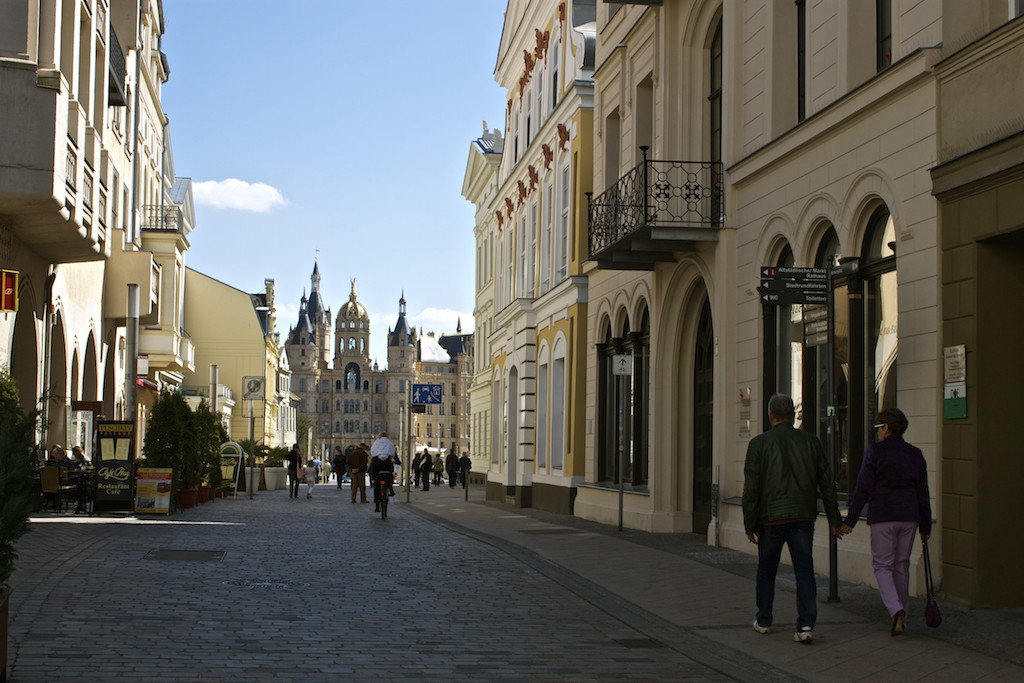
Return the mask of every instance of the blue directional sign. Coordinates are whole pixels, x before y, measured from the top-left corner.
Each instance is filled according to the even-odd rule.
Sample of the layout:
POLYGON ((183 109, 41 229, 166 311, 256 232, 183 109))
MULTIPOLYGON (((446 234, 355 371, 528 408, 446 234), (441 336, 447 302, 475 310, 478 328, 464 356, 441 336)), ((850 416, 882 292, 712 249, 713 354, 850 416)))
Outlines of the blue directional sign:
POLYGON ((442 384, 412 384, 412 405, 442 404, 442 384))

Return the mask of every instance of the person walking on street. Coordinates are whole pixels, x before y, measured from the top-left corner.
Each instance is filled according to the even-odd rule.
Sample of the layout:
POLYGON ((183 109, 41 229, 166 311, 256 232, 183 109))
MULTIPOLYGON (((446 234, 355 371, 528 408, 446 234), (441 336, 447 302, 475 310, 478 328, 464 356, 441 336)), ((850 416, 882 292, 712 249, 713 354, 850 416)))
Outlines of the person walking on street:
POLYGON ((298 499, 299 481, 299 465, 301 458, 299 450, 299 446, 296 442, 287 455, 289 486, 289 498, 298 499))
POLYGON ((341 490, 343 482, 343 476, 346 472, 346 458, 344 452, 339 445, 335 449, 333 467, 336 479, 337 488, 341 490))
POLYGON ((758 546, 758 567, 756 577, 756 596, 757 614, 752 626, 760 633, 769 633, 772 624, 775 583, 783 545, 788 545, 796 580, 798 621, 794 641, 811 644, 817 616, 816 589, 812 555, 814 525, 818 515, 817 497, 820 493, 829 525, 837 539, 842 537, 842 519, 839 514, 833 472, 818 436, 794 428, 795 409, 792 398, 778 392, 769 400, 768 413, 771 429, 751 439, 747 449, 744 472, 745 476, 742 504, 745 531, 750 541, 758 546))
POLYGON ((895 408, 887 408, 878 413, 875 423, 877 442, 867 447, 842 531, 848 534, 856 524, 864 505, 868 504, 867 523, 870 528, 872 563, 881 598, 890 615, 890 633, 894 636, 903 634, 909 603, 909 565, 915 534, 918 530, 923 542, 929 538, 931 530, 931 511, 926 462, 921 450, 906 442, 903 437, 909 422, 903 412, 895 408))
POLYGON ((433 483, 436 487, 441 485, 442 477, 444 470, 444 463, 440 453, 435 453, 433 459, 433 483))
POLYGON ((471 460, 467 453, 463 453, 459 460, 460 468, 460 479, 464 489, 468 484, 468 475, 471 468, 471 460))
POLYGON ((311 500, 313 490, 315 485, 318 481, 318 471, 314 459, 310 458, 308 461, 306 466, 303 471, 303 479, 307 485, 307 493, 306 498, 311 500))
POLYGON ((419 484, 421 469, 422 454, 416 452, 411 463, 411 473, 413 477, 413 486, 418 489, 420 485, 419 484))
POLYGON ((454 488, 456 486, 459 467, 459 460, 455 451, 455 447, 453 444, 448 453, 445 462, 445 469, 448 475, 450 488, 454 488))
POLYGON ((361 498, 361 503, 368 503, 365 488, 365 476, 369 461, 369 455, 366 449, 366 443, 361 443, 349 453, 346 463, 350 473, 351 502, 355 504, 357 489, 361 498))
POLYGON ((426 448, 425 448, 422 455, 420 466, 421 470, 420 475, 422 482, 422 491, 428 491, 430 487, 430 481, 433 465, 431 457, 426 448))

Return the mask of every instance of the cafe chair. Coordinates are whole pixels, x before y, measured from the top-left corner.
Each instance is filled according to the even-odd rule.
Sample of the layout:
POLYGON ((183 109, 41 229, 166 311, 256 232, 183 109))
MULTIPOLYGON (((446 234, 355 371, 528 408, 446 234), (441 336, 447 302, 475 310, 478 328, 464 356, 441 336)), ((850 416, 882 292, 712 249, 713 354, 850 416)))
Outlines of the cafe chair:
POLYGON ((77 497, 77 486, 61 482, 63 478, 61 475, 60 467, 52 466, 45 466, 40 471, 40 482, 42 493, 50 500, 54 500, 54 512, 59 512, 58 508, 62 499, 64 504, 64 510, 67 511, 69 501, 73 496, 77 497))

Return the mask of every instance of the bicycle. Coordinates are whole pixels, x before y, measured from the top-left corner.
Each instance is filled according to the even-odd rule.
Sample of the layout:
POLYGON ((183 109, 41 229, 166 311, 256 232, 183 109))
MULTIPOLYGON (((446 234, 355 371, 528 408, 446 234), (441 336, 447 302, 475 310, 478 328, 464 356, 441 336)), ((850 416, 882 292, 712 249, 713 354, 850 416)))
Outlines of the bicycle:
POLYGON ((379 507, 382 519, 386 519, 390 494, 392 474, 387 471, 380 471, 376 477, 376 482, 378 495, 379 507))

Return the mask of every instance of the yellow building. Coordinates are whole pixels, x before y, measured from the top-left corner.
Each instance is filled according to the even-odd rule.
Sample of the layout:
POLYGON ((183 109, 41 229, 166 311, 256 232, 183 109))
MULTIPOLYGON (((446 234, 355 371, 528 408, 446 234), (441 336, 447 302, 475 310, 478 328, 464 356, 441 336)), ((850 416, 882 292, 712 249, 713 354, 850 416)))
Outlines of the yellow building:
POLYGON ((527 2, 516 0, 508 3, 494 78, 509 94, 503 151, 497 173, 498 190, 491 207, 495 217, 493 318, 477 322, 487 326, 491 373, 490 445, 487 498, 570 513, 584 474, 585 405, 577 399, 585 387, 585 347, 587 336, 587 281, 583 274, 586 227, 586 192, 591 188, 594 31, 593 2, 527 2))
POLYGON ((264 292, 249 294, 192 269, 186 269, 184 292, 185 308, 184 323, 196 345, 195 371, 185 374, 186 395, 210 401, 210 386, 216 386, 217 399, 216 412, 229 420, 225 425, 233 441, 250 439, 250 430, 255 441, 271 447, 288 446, 295 442, 295 410, 290 392, 290 372, 287 365, 282 363, 278 336, 275 331, 274 280, 266 279, 264 292), (262 387, 246 384, 245 378, 263 379, 262 387), (216 366, 216 378, 211 377, 210 366, 216 366))
POLYGON ((494 247, 497 236, 497 213, 492 207, 497 196, 497 172, 504 141, 499 129, 489 130, 485 121, 482 135, 470 144, 462 191, 462 196, 475 205, 474 235, 476 250, 474 316, 476 323, 473 379, 469 391, 470 413, 471 417, 469 447, 475 479, 487 471, 491 450, 492 369, 489 336, 494 324, 494 294, 495 288, 494 247))

